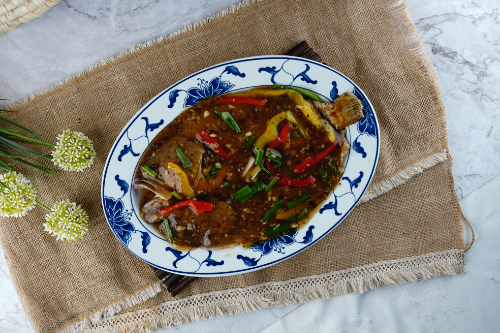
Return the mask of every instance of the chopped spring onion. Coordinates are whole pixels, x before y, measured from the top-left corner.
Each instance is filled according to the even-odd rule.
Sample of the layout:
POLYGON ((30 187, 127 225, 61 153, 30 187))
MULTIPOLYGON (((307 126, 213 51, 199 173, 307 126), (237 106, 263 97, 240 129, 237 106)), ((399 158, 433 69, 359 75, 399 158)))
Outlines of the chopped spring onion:
POLYGON ((252 190, 248 185, 244 187, 236 192, 232 195, 232 199, 233 201, 237 201, 249 194, 252 193, 252 190))
POLYGON ((270 190, 276 183, 278 180, 277 176, 276 178, 275 176, 271 181, 266 187, 265 190, 266 192, 270 190))
POLYGON ((282 86, 278 84, 274 84, 273 89, 279 89, 284 88, 282 86))
POLYGON ((335 175, 339 174, 339 170, 335 162, 333 162, 332 165, 333 172, 335 175))
POLYGON ((298 214, 296 220, 299 221, 303 219, 308 213, 308 209, 306 208, 304 208, 301 213, 298 214))
POLYGON ((281 201, 276 202, 273 206, 269 211, 269 212, 265 214, 265 216, 261 219, 264 221, 266 221, 271 217, 276 214, 276 212, 280 209, 283 204, 284 203, 280 200, 281 201))
POLYGON ((257 166, 252 170, 251 175, 251 179, 253 180, 257 177, 258 173, 263 169, 259 166, 257 166))
POLYGON ((258 165, 262 165, 264 155, 264 151, 262 149, 258 149, 256 153, 256 159, 255 164, 258 165))
POLYGON ((223 165, 218 162, 214 163, 209 172, 205 178, 207 180, 214 175, 219 171, 222 169, 223 165), (220 167, 217 167, 217 165, 220 165, 220 167))
POLYGON ((240 199, 239 203, 244 203, 248 200, 255 194, 259 191, 258 190, 257 187, 252 185, 251 188, 252 192, 249 194, 240 199))
POLYGON ((254 163, 255 162, 255 158, 253 156, 251 157, 250 157, 245 168, 244 169, 242 173, 242 177, 243 175, 244 177, 254 163))
POLYGON ((284 231, 288 230, 288 228, 289 228, 287 224, 278 224, 277 226, 267 229, 266 232, 267 235, 270 236, 282 233, 284 231))
POLYGON ((289 202, 288 205, 288 207, 289 209, 294 207, 301 203, 310 198, 310 193, 305 193, 298 198, 289 202))
POLYGON ((266 187, 266 186, 262 181, 258 180, 255 183, 257 187, 258 191, 261 191, 265 189, 266 187))
POLYGON ((186 156, 182 150, 181 148, 177 148, 176 151, 176 152, 178 156, 181 160, 184 166, 185 167, 187 168, 192 167, 192 163, 190 161, 186 156))
POLYGON ((236 121, 229 112, 222 112, 223 116, 232 124, 233 128, 237 133, 241 133, 241 130, 236 121))
POLYGON ((319 173, 322 179, 328 187, 331 184, 330 179, 327 170, 322 167, 320 168, 319 169, 319 173))
POLYGON ((200 192, 197 194, 200 196, 209 194, 205 191, 200 192))
POLYGON ((231 186, 232 185, 228 182, 224 182, 221 186, 221 188, 227 188, 231 186))
POLYGON ((291 222, 292 222, 297 218, 298 214, 296 214, 290 217, 286 218, 286 221, 291 222))
POLYGON ((171 231, 170 224, 168 219, 164 219, 163 223, 166 231, 166 235, 169 241, 172 241, 173 239, 172 233, 171 231))
POLYGON ((283 158, 281 154, 276 150, 272 149, 268 149, 267 156, 267 158, 271 161, 281 165, 283 162, 283 158))
POLYGON ((272 175, 272 173, 264 167, 263 163, 261 166, 260 166, 262 170, 263 170, 267 173, 271 175, 272 175))
POLYGON ((291 136, 295 138, 301 138, 301 135, 293 132, 289 134, 291 135, 291 136))
POLYGON ((316 94, 311 91, 305 89, 294 87, 289 86, 288 88, 297 91, 306 97, 307 97, 313 101, 315 101, 322 102, 321 98, 316 94))
POLYGON ((247 140, 243 147, 243 149, 247 149, 251 147, 254 143, 256 141, 256 137, 252 135, 251 135, 247 140))
POLYGON ((284 112, 286 105, 285 103, 280 109, 279 113, 280 112, 284 112))
POLYGON ((173 191, 172 194, 174 197, 180 200, 183 200, 184 198, 182 195, 175 191, 173 191))
POLYGON ((235 130, 235 128, 231 122, 225 117, 223 113, 218 110, 215 110, 215 113, 220 116, 227 125, 233 130, 235 130))
POLYGON ((157 172, 156 172, 149 167, 145 165, 146 166, 142 166, 141 169, 146 172, 150 175, 155 178, 157 176, 157 172))

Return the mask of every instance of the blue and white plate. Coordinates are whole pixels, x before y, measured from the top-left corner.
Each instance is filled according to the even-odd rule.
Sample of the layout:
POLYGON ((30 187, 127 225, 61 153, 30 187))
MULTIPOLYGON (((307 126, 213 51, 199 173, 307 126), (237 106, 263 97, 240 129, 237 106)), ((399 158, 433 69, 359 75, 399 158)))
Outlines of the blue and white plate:
POLYGON ((355 206, 368 186, 374 174, 379 155, 380 133, 376 115, 366 95, 348 78, 334 69, 317 62, 301 58, 286 56, 260 56, 240 59, 212 66, 189 76, 167 88, 142 107, 123 129, 112 148, 105 165, 102 182, 102 202, 107 220, 118 240, 134 254, 146 262, 161 269, 185 275, 200 276, 219 276, 237 274, 253 271, 278 263, 304 250, 325 236, 343 220, 355 206), (334 191, 321 208, 302 229, 270 240, 254 248, 246 249, 239 247, 212 251, 200 248, 188 251, 177 250, 168 243, 156 229, 139 218, 138 195, 132 188, 135 169, 143 153, 153 138, 186 108, 214 95, 275 83, 283 85, 291 85, 311 90, 329 101, 349 90, 362 101, 364 117, 362 121, 348 127, 347 136, 351 146, 341 183, 334 191))

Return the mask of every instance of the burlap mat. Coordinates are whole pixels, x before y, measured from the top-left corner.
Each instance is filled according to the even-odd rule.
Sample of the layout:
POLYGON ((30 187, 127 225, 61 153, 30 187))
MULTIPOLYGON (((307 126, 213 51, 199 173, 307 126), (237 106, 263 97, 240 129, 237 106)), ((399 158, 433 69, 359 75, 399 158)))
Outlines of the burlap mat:
POLYGON ((210 19, 175 35, 136 48, 101 63, 37 97, 33 96, 14 105, 19 112, 13 116, 23 124, 52 139, 66 128, 85 132, 94 142, 98 157, 91 169, 81 174, 67 173, 54 177, 28 171, 24 173, 35 182, 43 202, 47 204, 66 198, 81 203, 91 217, 90 231, 83 240, 68 244, 56 240, 43 231, 43 209, 33 210, 25 219, 0 219, 0 239, 16 290, 34 329, 39 332, 91 330, 114 331, 139 331, 171 326, 199 319, 254 310, 269 306, 278 306, 357 291, 361 292, 380 285, 463 272, 463 229, 450 171, 451 162, 446 150, 447 146, 443 106, 433 72, 414 27, 406 13, 405 5, 387 1, 267 0, 248 7, 249 2, 223 12, 218 20, 210 19), (221 278, 203 278, 192 284, 175 299, 162 290, 151 269, 130 253, 116 240, 105 219, 100 203, 100 187, 101 175, 108 152, 120 130, 135 112, 161 90, 189 74, 216 63, 246 56, 283 53, 304 39, 322 56, 325 62, 349 76, 365 91, 373 104, 380 122, 382 140, 379 165, 371 187, 360 204, 340 226, 314 246, 285 262, 253 273, 221 278))

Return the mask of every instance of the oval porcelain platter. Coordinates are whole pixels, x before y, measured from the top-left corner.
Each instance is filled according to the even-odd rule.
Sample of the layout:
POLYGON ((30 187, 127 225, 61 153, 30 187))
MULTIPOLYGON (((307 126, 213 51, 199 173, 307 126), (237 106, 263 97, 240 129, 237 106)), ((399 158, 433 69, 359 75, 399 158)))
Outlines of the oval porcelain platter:
POLYGON ((261 56, 235 60, 209 67, 187 77, 164 90, 139 110, 120 133, 110 152, 104 169, 102 183, 102 203, 107 221, 118 240, 134 254, 149 264, 164 270, 190 276, 220 276, 244 273, 264 268, 282 261, 306 249, 325 236, 343 220, 356 205, 368 186, 374 174, 379 155, 380 132, 376 115, 366 95, 348 78, 334 69, 317 62, 301 58, 286 56, 261 56), (212 250, 201 248, 189 250, 180 250, 171 245, 156 229, 139 218, 139 194, 132 189, 135 170, 142 155, 153 138, 186 108, 212 96, 264 85, 272 85, 276 83, 309 89, 330 101, 347 91, 352 92, 363 104, 364 120, 347 127, 347 138, 351 146, 340 184, 306 225, 299 230, 271 239, 252 248, 235 247, 227 249, 212 250))

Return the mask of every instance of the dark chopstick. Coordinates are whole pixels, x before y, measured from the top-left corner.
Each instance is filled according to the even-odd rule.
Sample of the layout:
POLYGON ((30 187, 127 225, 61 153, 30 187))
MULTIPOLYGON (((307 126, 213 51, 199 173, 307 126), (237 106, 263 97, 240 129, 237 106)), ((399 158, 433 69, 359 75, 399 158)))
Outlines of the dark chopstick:
MULTIPOLYGON (((167 291, 174 297, 187 287, 191 283, 199 277, 187 276, 181 275, 161 270, 155 267, 151 266, 154 271, 157 278, 167 287, 167 291)), ((319 62, 323 61, 322 60, 321 56, 314 51, 308 44, 308 43, 304 40, 284 54, 291 56, 295 56, 304 58, 319 62)))

